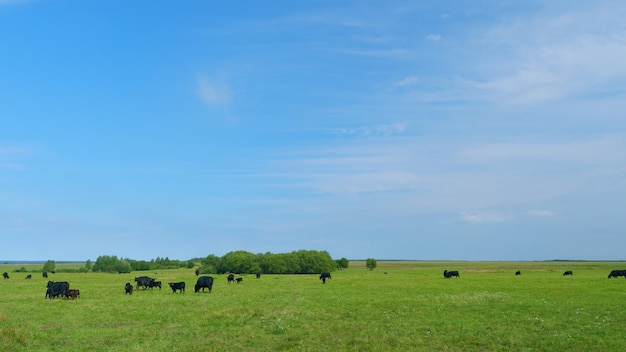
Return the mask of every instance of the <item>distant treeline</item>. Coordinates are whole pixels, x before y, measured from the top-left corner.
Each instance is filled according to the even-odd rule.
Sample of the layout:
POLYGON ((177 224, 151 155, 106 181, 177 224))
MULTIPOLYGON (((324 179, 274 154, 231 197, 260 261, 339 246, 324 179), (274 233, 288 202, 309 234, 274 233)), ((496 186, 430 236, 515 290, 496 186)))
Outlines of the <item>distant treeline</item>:
POLYGON ((174 260, 167 258, 158 258, 148 261, 131 259, 105 255, 99 256, 93 266, 88 260, 83 271, 127 273, 133 271, 141 271, 165 269, 194 268, 199 263, 198 273, 207 274, 239 273, 294 274, 305 274, 325 272, 348 267, 349 262, 345 257, 338 260, 333 260, 327 251, 301 250, 289 253, 273 254, 268 252, 263 254, 256 254, 245 251, 236 251, 230 252, 221 257, 214 255, 209 255, 205 258, 197 258, 186 261, 174 260))

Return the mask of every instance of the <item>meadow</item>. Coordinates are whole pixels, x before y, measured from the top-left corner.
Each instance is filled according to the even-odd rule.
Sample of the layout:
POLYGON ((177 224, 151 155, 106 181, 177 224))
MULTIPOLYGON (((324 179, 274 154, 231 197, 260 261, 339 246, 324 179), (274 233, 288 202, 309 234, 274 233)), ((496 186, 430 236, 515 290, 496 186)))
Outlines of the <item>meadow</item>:
POLYGON ((41 269, 42 265, 0 265, 0 272, 8 271, 12 278, 0 281, 0 351, 447 351, 626 351, 626 278, 606 279, 612 269, 626 269, 626 262, 422 262, 378 261, 377 268, 369 272, 363 262, 351 262, 348 269, 332 272, 332 279, 322 285, 317 275, 264 275, 258 280, 252 275, 238 275, 244 278, 242 284, 228 284, 225 275, 213 275, 215 282, 212 293, 194 293, 195 275, 193 269, 168 270, 125 274, 87 273, 57 273, 49 276, 49 280, 70 282, 70 287, 80 289, 81 299, 44 299, 47 280, 35 272, 31 280, 25 280, 26 273, 12 272, 20 267, 41 269), (148 275, 164 282, 163 290, 135 290, 134 295, 124 295, 124 284, 141 275, 148 275), (166 282, 185 281, 188 287, 184 294, 173 294, 166 282), (459 270, 461 278, 443 278, 443 269, 459 270), (565 270, 573 270, 574 276, 561 276, 565 270))

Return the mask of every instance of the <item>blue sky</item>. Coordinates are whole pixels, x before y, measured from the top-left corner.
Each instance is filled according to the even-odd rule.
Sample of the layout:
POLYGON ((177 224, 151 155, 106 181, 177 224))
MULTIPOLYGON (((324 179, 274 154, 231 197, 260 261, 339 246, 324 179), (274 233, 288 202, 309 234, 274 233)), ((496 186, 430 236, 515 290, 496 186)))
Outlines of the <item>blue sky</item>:
POLYGON ((326 250, 335 258, 364 259, 477 260, 625 259, 626 237, 626 4, 622 1, 275 1, 271 2, 0 0, 0 260, 94 260, 100 255, 147 259, 162 257, 182 260, 238 250, 281 253, 302 249, 326 250))

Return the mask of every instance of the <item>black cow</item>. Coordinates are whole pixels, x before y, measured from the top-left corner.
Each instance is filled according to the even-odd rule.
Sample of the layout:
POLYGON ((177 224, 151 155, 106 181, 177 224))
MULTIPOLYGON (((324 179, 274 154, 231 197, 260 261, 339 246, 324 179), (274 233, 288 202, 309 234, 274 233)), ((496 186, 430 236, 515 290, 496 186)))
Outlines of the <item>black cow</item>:
POLYGON ((517 276, 521 275, 521 271, 516 271, 515 275, 517 276))
POLYGON ((2 276, 3 276, 4 279, 9 279, 9 276, 7 272, 3 272, 2 276))
POLYGON ((150 287, 151 283, 155 281, 155 280, 156 279, 145 276, 140 276, 142 277, 137 277, 134 279, 136 283, 136 287, 138 290, 140 286, 144 288, 144 290, 150 287))
POLYGON ((454 277, 460 278, 459 272, 455 270, 452 271, 444 270, 443 275, 445 278, 449 278, 454 277))
POLYGON ((234 282, 234 274, 230 273, 227 277, 227 282, 230 283, 234 282))
POLYGON ((565 271, 563 274, 563 276, 573 276, 573 272, 571 271, 565 271))
POLYGON ((155 281, 153 280, 149 282, 148 283, 147 287, 151 289, 155 287, 158 287, 160 291, 162 287, 162 282, 160 281, 155 281))
POLYGON ((199 276, 200 272, 199 268, 195 270, 195 275, 198 276, 199 276))
POLYGON ((185 289, 185 282, 178 282, 174 283, 169 283, 170 288, 173 290, 173 294, 174 292, 175 294, 178 289, 180 293, 184 293, 185 289))
POLYGON ((43 272, 42 274, 43 278, 48 278, 48 276, 47 272, 43 272))
POLYGON ((211 293, 213 284, 213 277, 209 276, 203 276, 198 278, 197 282, 195 285, 195 292, 198 293, 201 288, 204 293, 204 288, 208 288, 209 292, 210 293, 211 293))
POLYGON ((69 289, 69 283, 67 282, 55 282, 49 281, 47 285, 46 295, 45 297, 50 299, 65 295, 65 294, 69 289))
POLYGON ((125 285, 125 293, 128 294, 132 295, 133 291, 133 287, 131 283, 129 282, 128 281, 125 285))
POLYGON ((33 277, 31 276, 33 275, 29 274, 24 278, 26 279, 30 279, 33 277))
POLYGON ((242 283, 243 279, 242 277, 238 277, 237 279, 236 277, 236 282, 237 284, 242 283))
POLYGON ((620 276, 624 276, 625 279, 626 277, 626 270, 612 270, 608 276, 609 279, 614 277, 615 278, 619 277, 620 276))
POLYGON ((324 285, 326 281, 326 279, 331 279, 331 274, 328 272, 322 272, 320 275, 319 279, 323 281, 322 282, 324 285))
POLYGON ((261 276, 261 273, 259 272, 256 273, 256 277, 258 280, 261 276))

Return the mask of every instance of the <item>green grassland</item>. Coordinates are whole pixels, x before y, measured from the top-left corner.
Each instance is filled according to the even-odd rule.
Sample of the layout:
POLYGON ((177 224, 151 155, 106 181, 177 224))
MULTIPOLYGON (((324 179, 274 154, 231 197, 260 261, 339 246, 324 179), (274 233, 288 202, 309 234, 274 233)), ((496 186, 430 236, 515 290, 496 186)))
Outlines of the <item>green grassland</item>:
MULTIPOLYGON (((44 299, 47 280, 35 272, 30 280, 24 280, 27 273, 11 272, 23 265, 0 265, 0 272, 8 271, 12 278, 0 281, 0 351, 391 351, 626 351, 626 278, 606 279, 611 269, 626 269, 626 263, 588 262, 409 262, 379 261, 376 270, 367 271, 363 262, 351 262, 348 269, 334 272, 325 285, 314 275, 264 275, 259 279, 244 274, 242 284, 228 284, 225 275, 212 275, 216 280, 211 294, 192 292, 196 277, 192 269, 170 270, 124 274, 87 273, 58 273, 50 276, 49 280, 70 282, 71 288, 80 289, 81 299, 44 299), (124 284, 141 275, 148 275, 164 282, 163 290, 138 290, 131 296, 124 294, 124 284), (188 290, 183 294, 173 294, 166 283, 185 280, 188 290), (460 278, 443 279, 443 269, 460 271, 460 278), (564 270, 573 270, 574 276, 562 277, 564 270), (514 276, 515 270, 521 270, 522 276, 514 276)), ((41 270, 41 265, 25 265, 26 269, 41 270)))

